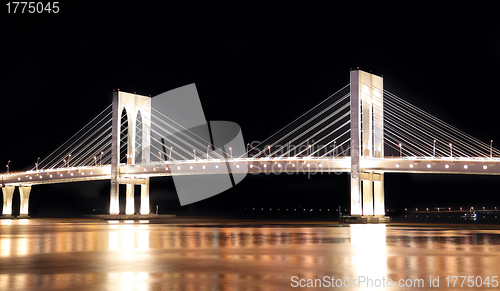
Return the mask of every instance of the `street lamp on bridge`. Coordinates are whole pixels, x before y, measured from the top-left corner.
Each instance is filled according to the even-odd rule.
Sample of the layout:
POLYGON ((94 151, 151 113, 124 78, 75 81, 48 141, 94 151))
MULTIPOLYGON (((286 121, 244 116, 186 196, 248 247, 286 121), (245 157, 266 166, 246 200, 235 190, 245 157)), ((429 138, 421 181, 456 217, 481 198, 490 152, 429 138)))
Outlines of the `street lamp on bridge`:
POLYGON ((9 166, 11 161, 9 160, 6 166, 7 170, 7 174, 9 174, 9 166))
POLYGON ((490 140, 490 158, 492 158, 492 146, 493 140, 490 140))

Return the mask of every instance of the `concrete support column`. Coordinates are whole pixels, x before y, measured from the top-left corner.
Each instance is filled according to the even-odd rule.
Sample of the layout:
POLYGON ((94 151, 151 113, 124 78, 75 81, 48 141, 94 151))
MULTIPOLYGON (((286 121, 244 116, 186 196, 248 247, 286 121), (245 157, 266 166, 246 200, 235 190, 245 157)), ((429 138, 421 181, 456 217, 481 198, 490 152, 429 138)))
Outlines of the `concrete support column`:
POLYGON ((119 182, 118 184, 119 171, 120 135, 120 123, 119 100, 119 92, 113 92, 112 109, 112 149, 111 166, 110 189, 110 207, 109 214, 119 214, 119 182))
POLYGON ((360 169, 360 161, 366 158, 384 158, 383 137, 384 137, 383 120, 383 79, 378 76, 358 70, 353 70, 350 74, 350 114, 351 122, 350 126, 351 142, 351 216, 357 216, 362 215, 373 216, 375 212, 374 209, 374 187, 377 187, 378 195, 377 200, 380 205, 380 193, 383 193, 383 182, 378 183, 374 183, 373 173, 362 173, 363 169, 360 169), (361 182, 364 186, 361 192, 361 182))
POLYGON ((374 200, 374 215, 377 216, 385 216, 385 204, 384 183, 384 174, 382 173, 380 174, 374 174, 374 196, 373 194, 374 200))
POLYGON ((126 207, 125 214, 129 215, 133 215, 135 213, 134 194, 134 188, 135 184, 131 183, 132 184, 126 184, 126 207))
POLYGON ((146 178, 145 179, 145 184, 141 184, 141 203, 140 214, 141 214, 145 215, 150 213, 149 191, 149 182, 150 178, 148 177, 146 178))
POLYGON ((362 215, 361 198, 360 162, 360 143, 361 145, 360 136, 360 113, 359 83, 359 78, 358 71, 351 71, 350 76, 350 112, 351 122, 350 126, 351 142, 350 140, 351 146, 350 150, 351 156, 351 216, 362 215))
POLYGON ((368 177, 368 179, 366 180, 362 180, 363 192, 363 215, 366 216, 373 216, 374 212, 373 199, 373 173, 369 172, 371 173, 367 173, 368 177))
POLYGON ((2 186, 3 198, 3 207, 2 216, 5 217, 11 217, 12 215, 12 199, 15 186, 4 186, 3 188, 2 186))
POLYGON ((127 110, 128 126, 128 136, 127 153, 128 157, 127 158, 127 164, 136 164, 136 157, 137 153, 136 148, 136 119, 134 115, 133 117, 134 112, 128 111, 127 110))
POLYGON ((20 198, 20 216, 18 217, 25 217, 25 218, 29 217, 29 199, 31 188, 31 186, 19 186, 20 198))

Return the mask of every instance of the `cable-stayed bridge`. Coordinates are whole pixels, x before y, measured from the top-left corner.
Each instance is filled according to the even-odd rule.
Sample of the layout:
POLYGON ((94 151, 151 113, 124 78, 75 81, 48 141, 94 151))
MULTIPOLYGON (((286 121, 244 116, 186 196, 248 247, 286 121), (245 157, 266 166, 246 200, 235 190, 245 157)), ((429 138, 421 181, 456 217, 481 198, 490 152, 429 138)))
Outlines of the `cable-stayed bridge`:
MULTIPOLYGON (((18 186, 21 202, 20 216, 28 216, 29 197, 32 187, 41 184, 63 183, 96 180, 110 180, 110 214, 119 214, 118 184, 127 184, 125 214, 134 214, 134 185, 141 185, 140 214, 150 214, 149 191, 149 177, 170 176, 188 179, 182 193, 205 191, 204 186, 190 187, 204 180, 188 180, 194 177, 227 176, 228 186, 217 189, 222 191, 238 183, 246 174, 269 173, 351 172, 351 216, 380 217, 385 216, 384 173, 442 173, 500 175, 500 151, 492 147, 492 141, 485 143, 437 118, 384 89, 382 78, 359 70, 352 70, 351 82, 261 142, 243 143, 236 140, 222 143, 214 141, 218 124, 199 121, 187 125, 152 104, 153 98, 117 91, 113 92, 113 102, 56 150, 37 162, 31 170, 20 172, 9 171, 1 175, 3 195, 3 217, 11 217, 13 191, 18 186), (213 136, 207 129, 209 123, 213 136)), ((179 183, 175 183, 182 203, 179 183)))

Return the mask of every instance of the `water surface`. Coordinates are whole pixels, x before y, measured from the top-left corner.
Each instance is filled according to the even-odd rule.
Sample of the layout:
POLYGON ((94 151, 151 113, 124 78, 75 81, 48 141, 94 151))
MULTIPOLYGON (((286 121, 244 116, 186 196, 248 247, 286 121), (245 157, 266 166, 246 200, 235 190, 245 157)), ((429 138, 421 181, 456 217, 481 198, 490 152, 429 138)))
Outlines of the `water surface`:
MULTIPOLYGON (((117 222, 70 220, 0 220, 0 290, 230 290, 290 290, 299 280, 315 279, 324 280, 324 277, 344 280, 361 276, 374 280, 391 279, 394 285, 390 287, 372 286, 367 290, 429 290, 429 278, 440 276, 440 290, 446 286, 445 276, 481 276, 481 280, 500 275, 500 230, 493 226, 485 228, 470 225, 441 227, 376 225, 274 225, 270 223, 233 223, 229 224, 211 223, 188 223, 175 225, 140 221, 117 222), (401 288, 397 286, 400 279, 414 283, 423 278, 424 288, 401 288)), ((351 290, 365 290, 367 284, 357 282, 360 286, 351 290)), ((318 286, 306 290, 327 290, 318 286)))

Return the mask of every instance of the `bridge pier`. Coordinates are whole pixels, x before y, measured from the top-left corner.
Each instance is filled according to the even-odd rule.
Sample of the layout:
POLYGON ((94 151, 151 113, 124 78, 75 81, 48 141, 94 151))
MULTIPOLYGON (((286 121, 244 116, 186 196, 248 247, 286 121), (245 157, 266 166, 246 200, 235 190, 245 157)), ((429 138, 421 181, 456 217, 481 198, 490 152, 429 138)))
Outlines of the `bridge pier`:
POLYGON ((361 174, 362 187, 363 191, 363 211, 362 216, 385 216, 384 193, 384 174, 382 173, 367 172, 361 174))
POLYGON ((141 184, 141 199, 140 214, 149 214, 150 212, 149 192, 149 177, 145 178, 145 184, 141 184))
POLYGON ((126 184, 126 203, 125 214, 127 215, 131 215, 135 214, 134 195, 134 188, 135 184, 133 183, 129 183, 131 184, 126 184))
MULTIPOLYGON (((121 116, 123 109, 127 113, 128 131, 127 164, 135 164, 137 158, 143 164, 148 164, 150 161, 150 142, 151 120, 151 99, 150 97, 118 91, 114 91, 112 101, 112 147, 111 170, 110 205, 110 214, 119 214, 119 189, 120 179, 120 164, 121 116), (142 144, 138 146, 140 149, 140 159, 136 155, 136 138, 137 140, 136 132, 142 132, 142 144), (142 128, 136 128, 137 121, 140 117, 142 128)), ((136 182, 127 183, 126 202, 126 215, 134 214, 134 186, 136 182)), ((149 178, 146 178, 146 186, 141 185, 141 200, 141 213, 146 210, 146 206, 142 207, 142 203, 147 205, 147 213, 149 213, 149 178)))
POLYGON ((135 186, 140 184, 141 188, 141 199, 140 206, 139 215, 146 215, 150 213, 149 192, 149 177, 143 178, 124 178, 120 179, 121 184, 126 184, 126 198, 125 215, 135 215, 135 198, 134 200, 135 192, 135 186))
POLYGON ((364 158, 384 158, 384 137, 383 114, 383 79, 378 76, 358 70, 352 70, 350 74, 350 105, 351 123, 350 127, 351 141, 351 216, 385 216, 384 193, 384 173, 364 172, 360 165, 364 158))
POLYGON ((371 172, 367 173, 363 173, 361 178, 363 193, 362 191, 363 201, 363 215, 366 216, 373 216, 374 212, 373 201, 373 174, 374 173, 371 172), (363 180, 363 176, 369 176, 364 179, 363 180))
POLYGON ((4 186, 3 188, 2 186, 3 198, 3 205, 2 218, 13 218, 12 211, 12 199, 15 186, 4 186))
POLYGON ((20 196, 20 214, 17 218, 29 218, 29 209, 28 211, 29 203, 29 198, 31 190, 31 186, 24 186, 20 185, 18 188, 19 188, 20 196))

